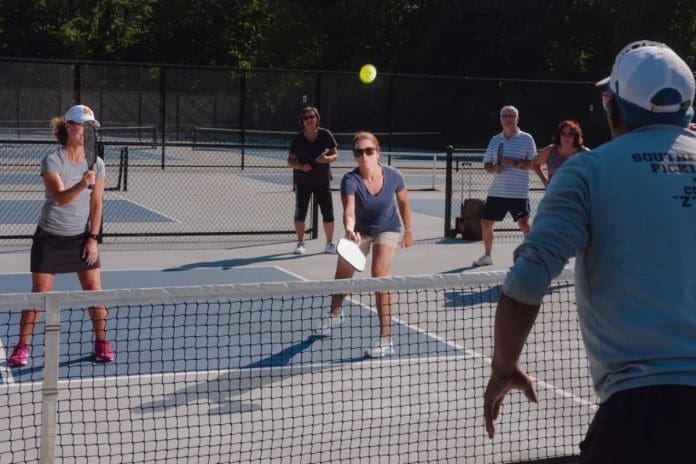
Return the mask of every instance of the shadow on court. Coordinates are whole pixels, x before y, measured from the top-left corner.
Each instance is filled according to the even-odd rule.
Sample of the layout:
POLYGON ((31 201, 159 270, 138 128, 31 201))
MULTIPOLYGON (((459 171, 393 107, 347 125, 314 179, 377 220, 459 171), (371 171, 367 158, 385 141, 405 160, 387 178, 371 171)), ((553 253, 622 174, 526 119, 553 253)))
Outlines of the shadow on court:
POLYGON ((214 261, 205 261, 189 263, 180 266, 167 268, 163 269, 163 272, 172 272, 189 270, 194 269, 215 268, 217 269, 228 270, 232 268, 241 267, 259 263, 270 262, 279 262, 301 258, 308 255, 298 255, 289 253, 282 253, 256 256, 244 258, 237 258, 214 261))
POLYGON ((178 407, 202 402, 210 404, 211 408, 208 413, 214 415, 220 415, 256 411, 262 409, 261 405, 249 400, 245 401, 238 399, 249 392, 264 386, 299 375, 310 374, 327 370, 327 366, 315 365, 303 365, 280 370, 271 370, 261 373, 257 371, 244 369, 227 372, 212 380, 199 381, 185 388, 176 390, 163 396, 158 400, 142 404, 132 409, 136 413, 143 415, 154 412, 159 412, 178 407))
MULTIPOLYGON (((331 305, 331 295, 297 295, 282 299, 265 298, 262 294, 254 298, 215 299, 211 301, 190 300, 175 304, 150 302, 109 306, 107 337, 112 343, 116 356, 114 362, 105 364, 93 362, 92 354, 93 332, 86 308, 66 308, 61 313, 60 358, 59 378, 64 379, 83 379, 118 376, 163 375, 314 365, 345 365, 363 360, 364 349, 371 345, 379 330, 378 316, 372 306, 370 293, 360 301, 347 298, 344 303, 344 323, 333 330, 332 337, 316 337, 312 331, 331 305)), ((296 277, 276 267, 260 267, 220 269, 222 263, 237 264, 239 260, 224 260, 213 263, 194 263, 173 271, 104 271, 103 276, 105 289, 211 284, 297 281, 296 277), (206 264, 210 269, 196 268, 206 264)), ((395 359, 425 358, 445 356, 460 356, 464 353, 454 346, 407 325, 395 321, 392 328, 396 352, 395 359)), ((36 380, 43 368, 43 318, 37 325, 32 343, 32 359, 26 367, 12 370, 15 383, 36 380)), ((0 313, 0 325, 7 328, 1 336, 5 347, 12 347, 18 337, 20 310, 0 313)), ((13 291, 13 285, 25 286, 30 279, 28 274, 0 275, 0 289, 13 291)), ((58 275, 56 290, 75 290, 80 288, 74 275, 58 275)), ((463 304, 453 297, 451 304, 463 304)))

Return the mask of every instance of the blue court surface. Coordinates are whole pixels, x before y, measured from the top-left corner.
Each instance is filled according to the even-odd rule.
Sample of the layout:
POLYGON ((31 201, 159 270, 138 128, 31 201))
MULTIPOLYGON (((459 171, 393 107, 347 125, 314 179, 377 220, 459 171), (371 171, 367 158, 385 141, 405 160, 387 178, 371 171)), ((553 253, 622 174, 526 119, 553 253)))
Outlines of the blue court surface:
MULTIPOLYGON (((176 222, 171 218, 160 214, 153 210, 146 208, 127 200, 119 199, 108 199, 104 204, 104 221, 107 223, 151 223, 176 222)), ((4 224, 37 224, 39 220, 43 201, 41 200, 5 200, 0 202, 0 221, 4 224)))
MULTIPOLYGON (((129 376, 269 367, 336 365, 365 361, 363 351, 378 334, 378 317, 374 309, 347 298, 343 303, 344 323, 334 330, 331 337, 315 336, 313 330, 330 306, 330 295, 289 296, 281 299, 269 299, 260 295, 256 298, 207 301, 189 301, 179 304, 148 304, 110 307, 108 316, 107 337, 113 345, 117 360, 108 364, 95 363, 91 354, 93 336, 88 314, 84 309, 64 310, 61 314, 61 352, 59 374, 60 379, 75 379, 109 376, 129 376)), ((223 269, 193 269, 179 268, 175 271, 148 270, 103 272, 103 288, 108 289, 238 283, 297 281, 297 277, 277 267, 252 267, 223 269)), ((397 354, 389 359, 427 359, 435 357, 466 356, 464 351, 424 332, 394 320, 392 326, 394 344, 397 354)), ((13 383, 35 381, 41 376, 43 360, 43 319, 36 327, 32 345, 32 359, 26 367, 10 370, 13 383)), ((20 312, 2 310, 0 314, 0 327, 6 327, 0 339, 6 350, 16 343, 20 312)), ((30 284, 30 274, 0 274, 0 293, 26 291, 30 284)), ((74 274, 57 275, 55 290, 76 290, 80 287, 74 274)), ((461 298, 450 294, 447 306, 466 304, 461 298)))

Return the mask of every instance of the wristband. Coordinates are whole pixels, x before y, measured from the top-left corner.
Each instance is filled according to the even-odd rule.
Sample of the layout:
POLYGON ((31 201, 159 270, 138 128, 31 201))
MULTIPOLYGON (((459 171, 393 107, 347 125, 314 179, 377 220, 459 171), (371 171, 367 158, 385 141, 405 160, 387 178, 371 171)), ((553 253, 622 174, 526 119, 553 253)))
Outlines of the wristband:
POLYGON ((98 234, 89 233, 88 236, 88 238, 95 239, 93 240, 98 241, 98 234))

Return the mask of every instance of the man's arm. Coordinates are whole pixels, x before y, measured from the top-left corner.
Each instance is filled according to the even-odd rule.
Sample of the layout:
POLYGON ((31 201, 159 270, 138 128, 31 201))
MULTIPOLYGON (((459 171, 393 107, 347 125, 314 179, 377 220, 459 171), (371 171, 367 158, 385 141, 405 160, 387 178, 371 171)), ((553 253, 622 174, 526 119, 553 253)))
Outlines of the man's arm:
POLYGON ((491 366, 491 375, 484 396, 484 417, 488 436, 493 439, 495 431, 495 424, 503 399, 511 389, 517 389, 522 391, 530 402, 538 402, 537 398, 532 386, 532 379, 518 367, 518 361, 527 338, 539 311, 539 305, 527 305, 517 301, 502 293, 496 309, 494 340, 494 351, 491 366))

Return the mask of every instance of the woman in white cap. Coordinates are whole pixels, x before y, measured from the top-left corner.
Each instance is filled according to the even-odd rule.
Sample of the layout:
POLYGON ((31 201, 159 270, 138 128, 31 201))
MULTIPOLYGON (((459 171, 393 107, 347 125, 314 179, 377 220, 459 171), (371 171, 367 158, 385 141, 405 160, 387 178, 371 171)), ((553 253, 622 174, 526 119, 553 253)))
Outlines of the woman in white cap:
MULTIPOLYGON (((83 146, 84 124, 89 123, 99 126, 92 110, 85 105, 74 105, 62 116, 53 117, 50 128, 61 146, 43 158, 41 165, 41 174, 45 188, 45 199, 37 229, 34 235, 31 250, 32 292, 47 292, 52 290, 56 273, 76 273, 83 290, 101 290, 100 264, 97 241, 102 221, 103 196, 105 181, 105 164, 98 157, 92 171, 88 169, 83 146)), ((10 367, 26 366, 30 357, 29 343, 39 316, 38 310, 28 309, 22 311, 19 340, 8 360, 10 367)), ((98 362, 111 362, 114 356, 110 344, 105 340, 107 311, 105 307, 90 307, 89 311, 95 335, 94 356, 98 362)))

